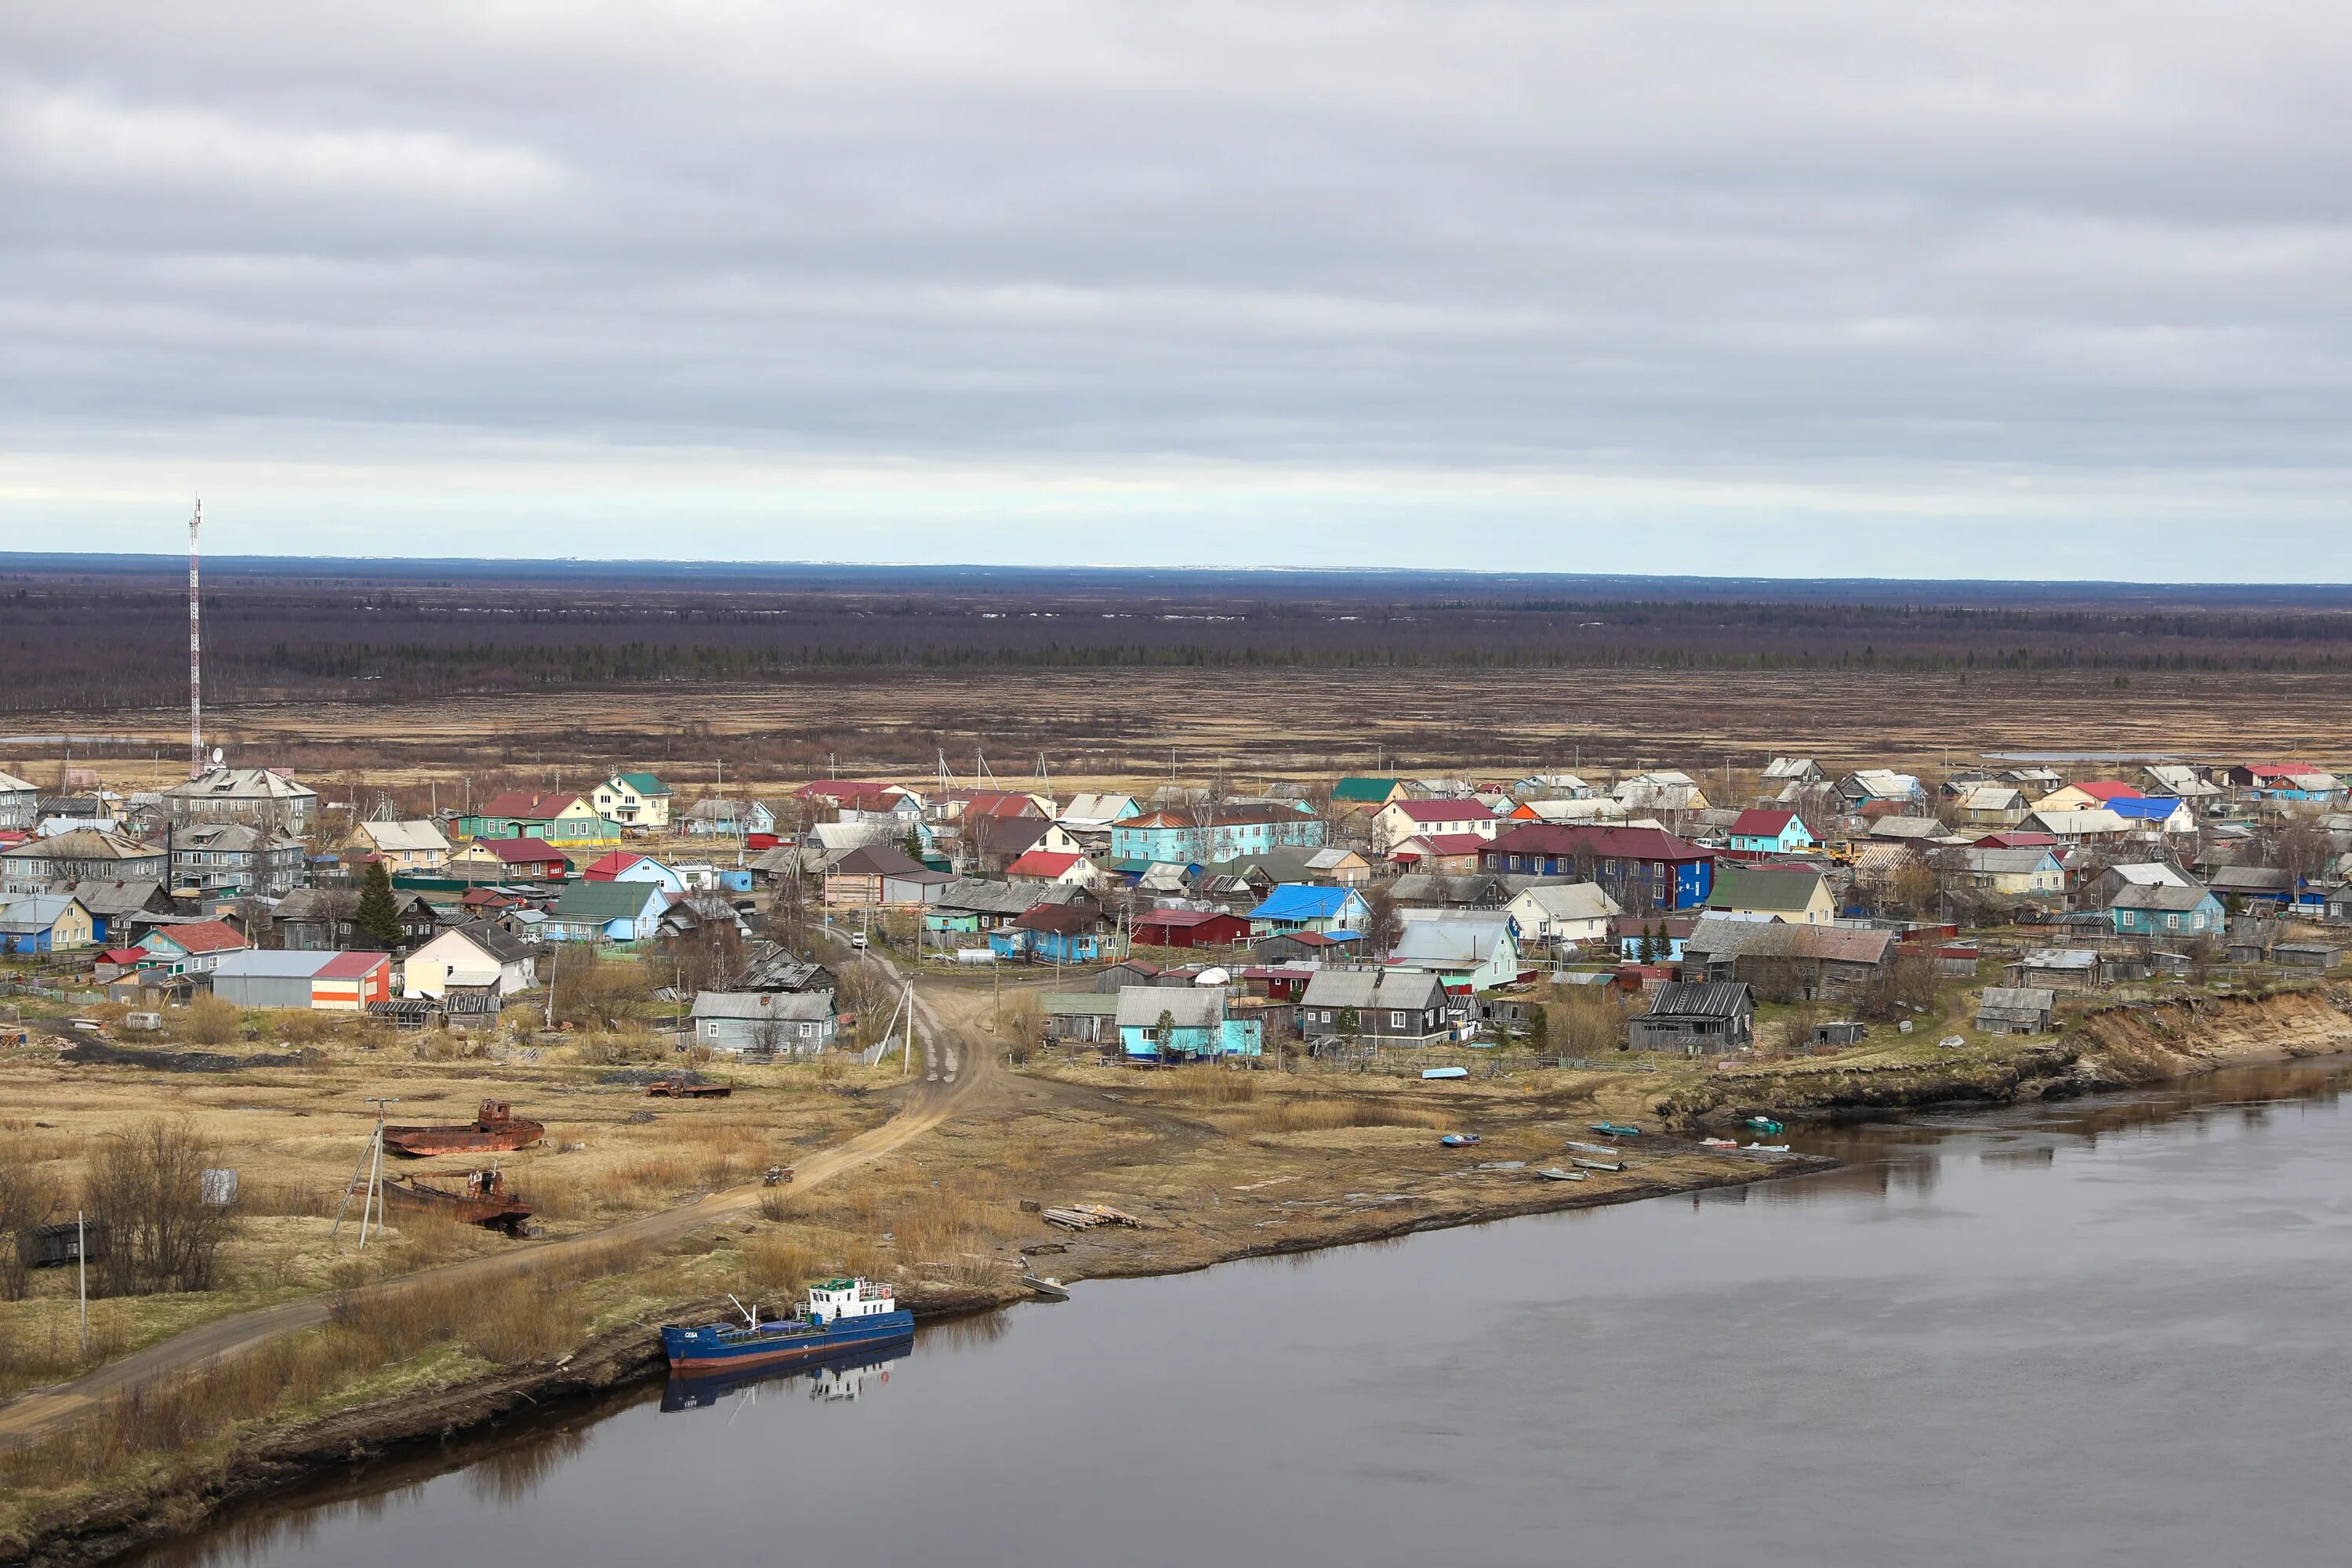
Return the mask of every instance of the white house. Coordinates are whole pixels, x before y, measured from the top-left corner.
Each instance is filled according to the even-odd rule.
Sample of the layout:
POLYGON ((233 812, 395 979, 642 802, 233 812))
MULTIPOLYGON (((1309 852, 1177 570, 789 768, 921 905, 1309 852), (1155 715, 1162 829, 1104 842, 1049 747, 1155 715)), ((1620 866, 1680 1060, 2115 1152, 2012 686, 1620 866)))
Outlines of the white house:
POLYGON ((1502 823, 1487 806, 1475 799, 1406 799, 1392 801, 1373 816, 1374 838, 1382 855, 1390 855, 1407 839, 1421 837, 1474 834, 1487 840, 1493 838, 1502 823))
POLYGON ((403 994, 410 998, 441 998, 452 988, 493 988, 501 999, 536 985, 536 952, 531 947, 495 924, 478 921, 447 930, 434 937, 408 957, 404 966, 403 994))
POLYGON ((1534 943, 1558 945, 1606 939, 1613 919, 1623 911, 1616 901, 1596 883, 1555 883, 1527 888, 1505 906, 1505 910, 1517 923, 1523 939, 1534 943))
POLYGON ((669 826, 673 790, 650 772, 629 772, 615 774, 595 787, 591 795, 591 805, 598 816, 627 826, 660 829, 669 826))

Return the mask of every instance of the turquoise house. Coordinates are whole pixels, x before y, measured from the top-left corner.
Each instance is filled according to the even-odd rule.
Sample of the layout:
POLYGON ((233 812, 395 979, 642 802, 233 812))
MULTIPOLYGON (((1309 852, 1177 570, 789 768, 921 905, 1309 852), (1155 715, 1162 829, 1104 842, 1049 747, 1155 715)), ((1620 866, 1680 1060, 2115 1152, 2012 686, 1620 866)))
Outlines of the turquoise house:
POLYGON ((1320 848, 1323 841, 1323 823, 1311 814, 1280 805, 1222 808, 1212 812, 1159 811, 1113 823, 1111 829, 1111 853, 1113 860, 1204 864, 1266 854, 1282 847, 1320 848))
POLYGON ((2158 884, 2125 887, 2109 905, 2114 931, 2117 936, 2185 938, 2219 933, 2227 928, 2227 913, 2218 898, 2206 887, 2158 884))
POLYGON ((1735 854, 1765 856, 1789 853, 1814 847, 1818 842, 1795 812, 1773 809, 1751 809, 1741 812, 1730 828, 1728 848, 1735 854))
POLYGON ((1120 989, 1115 1017, 1124 1054, 1131 1058, 1184 1061, 1234 1056, 1258 1057, 1263 1052, 1262 1024, 1257 1018, 1232 1019, 1225 1013, 1226 992, 1223 987, 1126 986, 1120 989))

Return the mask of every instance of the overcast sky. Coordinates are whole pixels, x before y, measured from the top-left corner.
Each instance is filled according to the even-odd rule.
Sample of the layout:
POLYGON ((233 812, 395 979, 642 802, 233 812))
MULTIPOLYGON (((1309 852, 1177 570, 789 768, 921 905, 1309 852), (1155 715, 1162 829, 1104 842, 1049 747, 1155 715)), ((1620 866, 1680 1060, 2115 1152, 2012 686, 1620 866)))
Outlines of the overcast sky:
POLYGON ((407 0, 402 6, 24 0, 0 8, 0 547, 175 550, 200 488, 212 552, 1538 567, 1560 570, 2294 580, 2351 578, 2352 11, 2337 4, 1619 0, 1006 4, 991 0, 600 4, 595 0, 407 0))

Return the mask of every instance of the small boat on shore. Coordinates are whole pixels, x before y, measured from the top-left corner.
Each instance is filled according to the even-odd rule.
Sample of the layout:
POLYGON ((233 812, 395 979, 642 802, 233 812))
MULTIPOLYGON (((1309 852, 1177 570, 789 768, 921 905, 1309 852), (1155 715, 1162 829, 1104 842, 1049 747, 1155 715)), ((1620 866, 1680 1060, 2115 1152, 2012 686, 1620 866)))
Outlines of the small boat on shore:
POLYGON ((1739 1146, 1736 1140, 1709 1137, 1701 1140, 1702 1146, 1720 1150, 1737 1150, 1739 1146))
POLYGON ((504 1173, 493 1168, 459 1173, 451 1178, 394 1177, 383 1183, 383 1196, 388 1209, 438 1215, 459 1223, 481 1226, 518 1236, 533 1212, 531 1205, 509 1191, 504 1173))
POLYGON ((513 1116, 509 1102, 503 1100, 483 1100, 473 1123, 444 1126, 388 1126, 383 1129, 384 1148, 413 1158, 448 1153, 488 1153, 517 1151, 541 1140, 546 1129, 538 1121, 513 1116))
POLYGON ((1641 1135, 1641 1129, 1637 1126, 1603 1121, 1591 1124, 1589 1130, 1605 1136, 1622 1138, 1635 1137, 1641 1135))
POLYGON ((1748 1117, 1745 1121, 1744 1125, 1759 1132, 1769 1134, 1776 1134, 1784 1131, 1784 1125, 1779 1121, 1760 1115, 1748 1117))
POLYGON ((730 1084, 700 1080, 681 1073, 665 1076, 649 1084, 646 1089, 646 1096, 679 1099, 721 1099, 731 1097, 732 1088, 730 1084))
POLYGON ((1612 1159, 1617 1157, 1620 1152, 1613 1147, 1584 1142, 1573 1140, 1566 1140, 1564 1145, 1569 1151, 1601 1158, 1612 1159))
POLYGON ((1534 1173, 1541 1179, 1558 1182, 1580 1182, 1589 1179, 1585 1172, 1562 1169, 1559 1167, 1545 1167, 1534 1173))
POLYGON ((1479 1134, 1449 1133, 1442 1137, 1439 1141, 1444 1147, 1450 1148, 1463 1148, 1475 1145, 1483 1142, 1479 1134))
POLYGON ((1606 1161, 1580 1156, 1572 1156, 1571 1163, 1583 1169, 1613 1173, 1626 1169, 1622 1162, 1606 1161))
POLYGON ((1024 1273, 1019 1281, 1034 1294, 1045 1300, 1065 1302, 1070 1299, 1070 1293, 1066 1286, 1057 1279, 1024 1273))
POLYGON ((829 1279, 812 1286, 803 1307, 789 1318, 761 1321, 755 1310, 743 1309, 745 1324, 719 1323, 692 1328, 665 1325, 661 1331, 666 1354, 673 1372, 694 1373, 726 1371, 810 1360, 855 1346, 872 1345, 910 1337, 914 1327, 913 1313, 896 1308, 892 1286, 861 1278, 829 1279))
POLYGON ((1790 1146, 1785 1143, 1769 1145, 1759 1142, 1752 1142, 1742 1147, 1742 1152, 1748 1152, 1779 1153, 1786 1153, 1790 1152, 1790 1146))

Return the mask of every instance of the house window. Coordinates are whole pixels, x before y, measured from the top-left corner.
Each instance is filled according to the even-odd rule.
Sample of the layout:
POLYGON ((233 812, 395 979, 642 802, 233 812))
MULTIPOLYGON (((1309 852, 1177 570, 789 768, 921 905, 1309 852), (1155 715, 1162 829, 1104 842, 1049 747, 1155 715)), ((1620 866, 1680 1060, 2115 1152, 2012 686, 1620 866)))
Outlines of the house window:
POLYGON ((1391 1011, 1389 1016, 1389 1023, 1391 1029, 1402 1030, 1407 1025, 1407 1015, 1402 1011, 1391 1011))
POLYGON ((2180 922, 2179 914, 2168 914, 2167 919, 2168 929, 2178 930, 2180 922))

